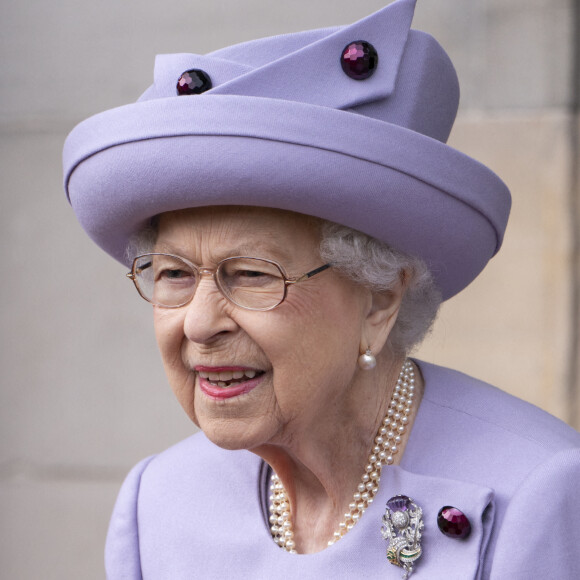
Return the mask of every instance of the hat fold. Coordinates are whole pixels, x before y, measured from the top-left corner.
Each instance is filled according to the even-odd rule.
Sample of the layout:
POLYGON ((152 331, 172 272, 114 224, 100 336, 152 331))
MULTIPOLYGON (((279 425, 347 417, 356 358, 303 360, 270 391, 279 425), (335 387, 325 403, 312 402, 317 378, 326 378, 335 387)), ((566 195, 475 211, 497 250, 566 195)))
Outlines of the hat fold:
POLYGON ((139 98, 138 102, 161 98, 177 96, 177 82, 183 72, 194 69, 201 69, 209 74, 214 85, 223 84, 252 70, 250 66, 218 58, 202 55, 183 53, 157 55, 155 60, 154 77, 154 84, 139 98))
MULTIPOLYGON (((336 29, 320 30, 323 36, 297 49, 291 41, 287 45, 290 52, 280 56, 278 47, 273 60, 257 67, 250 67, 244 63, 244 55, 250 43, 239 44, 239 54, 230 50, 226 60, 217 56, 219 52, 207 56, 178 54, 174 55, 163 55, 156 60, 155 83, 139 100, 145 100, 176 95, 175 85, 180 75, 186 70, 196 68, 202 69, 211 77, 213 86, 203 97, 220 94, 273 98, 305 103, 339 109, 346 109, 389 97, 393 92, 414 12, 416 0, 398 0, 379 11, 349 26, 336 29), (379 55, 378 69, 371 78, 361 81, 351 79, 341 70, 340 59, 344 48, 350 43, 359 40, 364 40, 373 44, 379 55)), ((273 39, 258 41, 267 54, 273 39)), ((201 98, 197 94, 192 99, 201 98)))

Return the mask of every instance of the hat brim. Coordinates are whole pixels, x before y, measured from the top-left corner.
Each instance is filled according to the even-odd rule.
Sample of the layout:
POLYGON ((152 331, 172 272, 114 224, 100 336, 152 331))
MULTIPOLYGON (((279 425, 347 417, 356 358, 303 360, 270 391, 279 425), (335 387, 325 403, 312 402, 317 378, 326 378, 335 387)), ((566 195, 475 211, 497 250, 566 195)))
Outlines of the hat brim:
POLYGON ((94 241, 117 260, 127 265, 126 248, 129 240, 152 216, 168 211, 214 205, 245 205, 284 209, 315 216, 352 227, 385 242, 399 250, 422 258, 431 270, 445 300, 456 294, 474 279, 500 247, 511 204, 509 191, 501 180, 485 166, 441 142, 404 128, 350 112, 302 103, 256 97, 226 95, 163 98, 136 103, 101 113, 84 121, 68 136, 64 152, 65 190, 81 224, 94 241))

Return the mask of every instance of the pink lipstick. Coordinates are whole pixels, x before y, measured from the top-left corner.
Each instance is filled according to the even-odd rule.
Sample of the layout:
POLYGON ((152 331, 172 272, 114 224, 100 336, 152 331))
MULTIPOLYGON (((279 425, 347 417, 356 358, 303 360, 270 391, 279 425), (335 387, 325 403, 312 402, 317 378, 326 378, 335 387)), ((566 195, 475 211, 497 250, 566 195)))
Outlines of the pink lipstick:
POLYGON ((248 393, 259 385, 263 377, 263 371, 248 367, 234 366, 229 366, 209 367, 200 365, 193 369, 198 372, 200 390, 206 395, 215 400, 224 400, 232 398, 248 393))

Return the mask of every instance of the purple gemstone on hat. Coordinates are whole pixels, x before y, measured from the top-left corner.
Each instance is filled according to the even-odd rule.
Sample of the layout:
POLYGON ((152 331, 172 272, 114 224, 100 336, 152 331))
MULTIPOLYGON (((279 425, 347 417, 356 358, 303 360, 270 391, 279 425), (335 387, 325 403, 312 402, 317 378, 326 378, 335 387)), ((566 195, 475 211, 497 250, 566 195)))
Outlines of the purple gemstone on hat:
POLYGON ((445 506, 438 512, 437 523, 439 528, 442 533, 450 538, 463 539, 468 537, 471 531, 471 525, 468 519, 463 512, 456 508, 451 506, 445 506))
POLYGON ((343 51, 341 57, 341 66, 346 75, 355 80, 363 80, 372 76, 376 70, 378 65, 378 54, 375 48, 369 43, 365 41, 356 41, 347 45, 343 51))
POLYGON ((181 75, 177 83, 177 89, 178 95, 197 95, 212 89, 212 83, 208 74, 199 69, 193 69, 185 72, 181 75))
POLYGON ((388 509, 394 512, 399 511, 406 511, 412 507, 412 500, 408 497, 404 495, 398 495, 389 499, 386 504, 388 509))

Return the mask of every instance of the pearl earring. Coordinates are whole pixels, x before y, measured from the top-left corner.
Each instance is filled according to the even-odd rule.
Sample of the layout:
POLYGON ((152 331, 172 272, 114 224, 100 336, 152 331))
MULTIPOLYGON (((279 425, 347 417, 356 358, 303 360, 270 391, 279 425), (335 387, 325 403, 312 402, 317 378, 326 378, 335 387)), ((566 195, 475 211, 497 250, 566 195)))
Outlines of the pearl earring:
POLYGON ((376 367, 376 359, 373 355, 370 348, 367 348, 366 352, 360 355, 358 359, 358 363, 359 367, 363 370, 370 370, 376 367))

